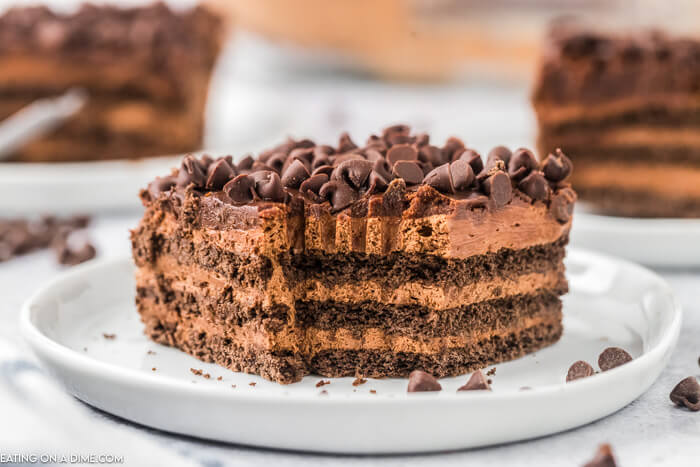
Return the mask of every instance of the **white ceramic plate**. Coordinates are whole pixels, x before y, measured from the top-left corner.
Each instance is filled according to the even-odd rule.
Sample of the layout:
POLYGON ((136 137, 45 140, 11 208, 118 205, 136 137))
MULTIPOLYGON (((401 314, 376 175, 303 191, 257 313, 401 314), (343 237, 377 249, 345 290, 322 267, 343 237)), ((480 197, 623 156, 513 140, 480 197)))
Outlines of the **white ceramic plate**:
POLYGON ((678 337, 682 314, 667 284, 654 273, 633 264, 572 249, 567 260, 571 291, 565 299, 565 334, 556 345, 512 362, 497 365, 491 392, 456 393, 456 388, 467 380, 466 376, 443 379, 441 393, 406 394, 406 379, 371 380, 355 388, 351 378, 330 379, 331 384, 316 388, 319 377, 306 377, 302 382, 285 386, 201 362, 181 352, 151 343, 144 337, 134 304, 133 266, 128 258, 90 264, 72 270, 37 292, 24 306, 21 318, 22 333, 43 363, 75 396, 93 406, 135 422, 171 432, 215 440, 286 449, 354 453, 390 453, 447 450, 487 445, 541 436, 583 425, 617 411, 646 391, 665 365, 678 337), (624 347, 635 357, 634 362, 577 382, 563 383, 569 365, 580 358, 595 364, 600 351, 612 345, 624 347), (212 378, 192 375, 190 368, 201 369, 212 378), (103 333, 116 334, 114 339, 103 338, 103 333))
POLYGON ((580 248, 586 248, 610 254, 651 266, 680 268, 700 266, 700 219, 661 219, 627 218, 599 215, 593 213, 586 209, 585 204, 576 207, 571 235, 571 245, 580 248))

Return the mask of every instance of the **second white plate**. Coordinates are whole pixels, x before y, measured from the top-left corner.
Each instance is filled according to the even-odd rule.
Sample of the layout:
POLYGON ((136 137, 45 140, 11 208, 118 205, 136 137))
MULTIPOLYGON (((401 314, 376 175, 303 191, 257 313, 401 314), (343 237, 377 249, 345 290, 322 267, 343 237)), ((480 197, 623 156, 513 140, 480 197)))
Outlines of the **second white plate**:
POLYGON ((299 383, 285 386, 201 362, 181 352, 154 344, 145 338, 134 304, 133 266, 128 258, 85 265, 70 271, 36 293, 24 306, 21 318, 22 333, 42 362, 76 397, 100 409, 150 427, 208 439, 275 448, 346 453, 391 453, 437 451, 481 446, 542 436, 583 425, 617 411, 646 391, 665 366, 678 337, 682 315, 667 284, 655 274, 637 265, 573 249, 566 260, 571 291, 564 299, 565 334, 557 344, 515 361, 496 365, 492 392, 456 393, 456 389, 467 380, 466 376, 442 379, 443 392, 406 394, 406 379, 372 379, 360 386, 352 386, 353 378, 331 378, 329 384, 316 388, 319 377, 307 377, 299 383), (636 358, 631 363, 573 383, 564 383, 568 367, 580 358, 596 366, 597 355, 608 346, 622 346, 636 358), (192 374, 190 368, 201 369, 209 378, 192 374))

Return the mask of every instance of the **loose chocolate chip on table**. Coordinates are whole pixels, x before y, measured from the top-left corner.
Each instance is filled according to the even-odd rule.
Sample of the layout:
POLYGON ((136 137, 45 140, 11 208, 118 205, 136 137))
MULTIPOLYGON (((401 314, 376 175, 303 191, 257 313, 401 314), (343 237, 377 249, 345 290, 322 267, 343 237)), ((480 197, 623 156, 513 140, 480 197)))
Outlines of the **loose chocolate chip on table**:
POLYGON ((418 153, 416 149, 412 146, 407 144, 397 144, 399 145, 392 146, 387 152, 386 158, 389 164, 392 166, 397 162, 402 160, 407 161, 413 161, 417 160, 418 153))
POLYGON ((547 179, 553 182, 557 182, 565 180, 571 172, 573 165, 570 159, 560 149, 556 149, 555 154, 549 154, 546 159, 542 162, 541 169, 547 179))
POLYGON ((253 179, 248 175, 242 174, 235 177, 224 186, 223 190, 236 204, 246 204, 254 199, 253 193, 254 183, 253 179))
POLYGON ((482 184, 484 191, 495 203, 497 207, 502 207, 510 201, 512 193, 512 188, 510 178, 507 174, 501 171, 497 171, 483 180, 482 184))
POLYGON ((331 180, 322 186, 319 192, 320 196, 330 201, 333 211, 338 211, 343 209, 351 204, 358 199, 358 192, 341 180, 331 180))
POLYGON ((700 411, 700 384, 696 378, 692 376, 689 376, 681 381, 675 386, 670 394, 670 398, 673 403, 680 406, 684 406, 692 411, 700 411))
POLYGON ((610 445, 606 443, 599 446, 599 447, 593 459, 584 465, 584 467, 616 467, 615 459, 612 453, 612 450, 610 445))
POLYGON ((598 359, 598 365, 602 371, 607 371, 632 361, 633 359, 629 353, 623 349, 618 347, 608 347, 600 355, 598 359))
POLYGON ((489 383, 481 370, 478 370, 473 373, 469 379, 466 384, 458 388, 458 392, 464 391, 479 390, 491 390, 489 383))
POLYGON ((393 165, 393 175, 397 178, 403 178, 407 185, 413 185, 420 184, 423 179, 423 171, 417 162, 400 160, 393 165))
POLYGON ((518 183, 518 188, 534 200, 544 200, 547 198, 550 188, 543 174, 538 171, 533 171, 518 183))
POLYGON ((508 172, 512 179, 519 181, 525 178, 533 170, 537 169, 538 165, 537 160, 532 152, 523 148, 518 148, 512 155, 508 164, 508 172))
POLYGON ((305 165, 300 160, 296 159, 288 166, 282 175, 281 182, 284 187, 296 189, 299 188, 303 181, 309 178, 310 175, 305 165))
POLYGON ((207 172, 207 179, 204 187, 209 190, 220 190, 232 177, 236 175, 233 168, 225 158, 221 158, 209 165, 207 172))
POLYGON ((592 366, 586 362, 580 360, 571 365, 569 369, 566 377, 566 381, 568 382, 587 377, 594 375, 594 370, 592 366))
POLYGON ((410 373, 407 392, 417 392, 440 391, 442 388, 436 378, 429 374, 421 370, 415 370, 410 373))

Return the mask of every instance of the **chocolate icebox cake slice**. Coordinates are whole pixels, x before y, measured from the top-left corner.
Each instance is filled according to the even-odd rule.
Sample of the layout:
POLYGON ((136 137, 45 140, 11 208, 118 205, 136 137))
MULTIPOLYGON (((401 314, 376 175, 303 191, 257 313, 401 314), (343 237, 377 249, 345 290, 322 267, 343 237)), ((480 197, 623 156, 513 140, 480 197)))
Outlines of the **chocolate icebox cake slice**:
POLYGON ((159 343, 174 346, 202 360, 283 383, 292 383, 311 373, 327 377, 403 377, 418 369, 440 377, 460 374, 524 355, 556 342, 562 334, 561 295, 568 292, 563 263, 576 195, 566 181, 572 163, 560 150, 538 162, 529 150, 495 147, 484 165, 481 156, 453 137, 440 147, 432 145, 427 134, 412 135, 407 126, 397 125, 369 138, 360 148, 344 133, 336 146, 318 145, 309 140, 290 140, 273 149, 233 164, 231 156, 218 158, 185 156, 180 169, 153 181, 141 194, 146 214, 132 234, 133 254, 137 267, 137 307, 149 337, 159 343))
POLYGON ((539 151, 545 153, 561 147, 576 163, 576 171, 571 180, 582 200, 588 201, 601 212, 619 215, 643 217, 700 217, 700 52, 700 38, 673 36, 659 31, 641 30, 625 33, 609 33, 579 24, 567 23, 553 27, 546 47, 533 96, 533 103, 539 122, 539 151))
POLYGON ((200 6, 186 10, 173 10, 161 2, 148 6, 126 7, 86 4, 73 13, 58 13, 46 7, 13 7, 0 16, 0 122, 39 98, 58 97, 69 89, 80 89, 87 97, 87 103, 78 113, 44 136, 24 146, 13 155, 12 160, 26 162, 82 161, 100 159, 128 159, 187 152, 201 148, 204 126, 204 112, 209 81, 223 38, 222 21, 207 9, 200 6))

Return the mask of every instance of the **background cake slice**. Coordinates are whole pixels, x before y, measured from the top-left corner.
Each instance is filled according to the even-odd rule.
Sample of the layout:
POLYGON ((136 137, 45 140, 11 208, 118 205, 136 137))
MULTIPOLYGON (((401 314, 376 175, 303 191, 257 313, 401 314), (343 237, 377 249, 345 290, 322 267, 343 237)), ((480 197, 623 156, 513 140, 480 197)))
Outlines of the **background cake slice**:
POLYGON ((360 149, 345 134, 336 147, 313 144, 310 140, 292 141, 234 166, 230 157, 215 160, 186 157, 180 170, 154 181, 141 195, 147 211, 132 235, 137 272, 137 305, 148 335, 157 342, 175 346, 199 358, 287 384, 311 373, 326 376, 406 376, 417 368, 438 376, 457 375, 497 362, 515 358, 556 342, 562 333, 560 296, 567 291, 563 262, 575 195, 565 180, 571 169, 570 161, 559 151, 539 163, 528 150, 493 149, 484 167, 481 157, 453 137, 442 148, 430 145, 428 135, 411 135, 405 126, 395 126, 372 138, 360 149))
POLYGON ((555 27, 550 35, 533 98, 539 124, 539 150, 547 152, 561 147, 577 163, 572 183, 583 200, 592 202, 599 210, 615 214, 649 217, 700 217, 700 40, 670 36, 657 31, 641 31, 625 34, 604 33, 578 25, 569 24, 555 27))
POLYGON ((21 148, 12 159, 22 161, 73 161, 99 159, 132 158, 185 152, 200 148, 203 135, 204 110, 209 80, 222 40, 222 26, 219 19, 202 7, 184 11, 173 11, 161 2, 147 7, 123 8, 85 4, 76 13, 59 14, 45 7, 13 7, 0 17, 0 121, 39 98, 57 96, 72 88, 82 89, 88 96, 87 104, 79 113, 50 134, 21 148))

